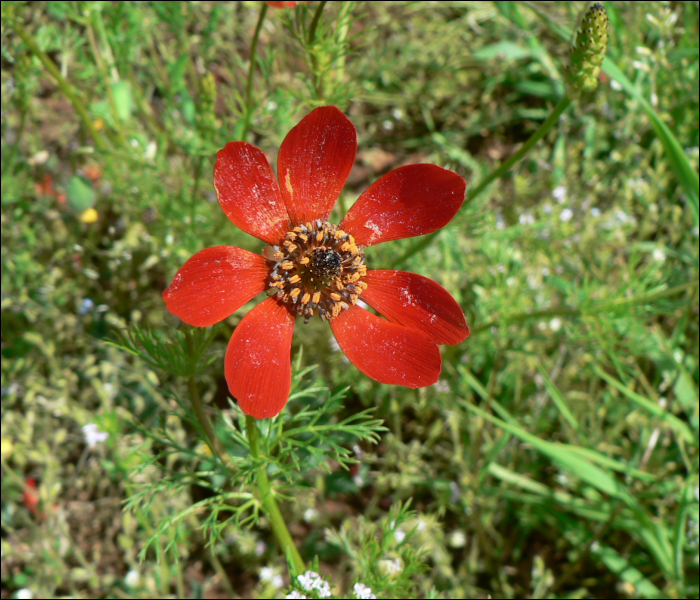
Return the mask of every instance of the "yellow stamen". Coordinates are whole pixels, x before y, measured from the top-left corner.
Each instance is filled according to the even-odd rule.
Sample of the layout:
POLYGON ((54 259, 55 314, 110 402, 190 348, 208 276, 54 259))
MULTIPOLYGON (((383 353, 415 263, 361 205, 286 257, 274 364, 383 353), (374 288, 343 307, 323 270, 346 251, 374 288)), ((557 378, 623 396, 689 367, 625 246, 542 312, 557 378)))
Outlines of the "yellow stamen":
POLYGON ((301 292, 300 288, 294 288, 289 294, 291 298, 296 298, 301 292))
POLYGON ((311 298, 311 296, 307 291, 302 298, 301 302, 303 303, 301 304, 307 304, 311 298))
POLYGON ((313 302, 314 304, 318 304, 321 298, 321 293, 317 291, 313 295, 313 302))
POLYGON ((290 270, 294 268, 294 263, 290 261, 285 261, 280 264, 282 265, 279 265, 283 268, 281 269, 290 270))
POLYGON ((309 263, 310 262, 310 258, 307 256, 306 256, 299 261, 299 262, 301 265, 305 265, 309 263))
POLYGON ((289 279, 289 283, 294 284, 298 283, 301 279, 299 275, 294 275, 289 279))

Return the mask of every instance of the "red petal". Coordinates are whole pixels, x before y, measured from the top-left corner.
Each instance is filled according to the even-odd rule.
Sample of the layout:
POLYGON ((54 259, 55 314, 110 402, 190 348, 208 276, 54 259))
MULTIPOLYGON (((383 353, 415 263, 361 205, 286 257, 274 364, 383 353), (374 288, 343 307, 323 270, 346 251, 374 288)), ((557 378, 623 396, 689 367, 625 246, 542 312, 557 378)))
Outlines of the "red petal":
POLYGON ((273 298, 268 298, 248 313, 236 328, 229 342, 225 359, 225 374, 230 392, 237 400, 243 412, 258 419, 275 417, 282 409, 288 400, 291 383, 291 347, 295 318, 286 307, 273 298))
POLYGON ((469 335, 469 329, 465 321, 463 312, 458 304, 444 288, 431 279, 413 273, 393 270, 369 270, 364 280, 369 287, 363 292, 361 298, 392 322, 423 331, 438 344, 459 344, 469 335))
POLYGON ((214 172, 214 180, 219 202, 229 219, 242 230, 271 244, 279 242, 290 228, 289 220, 278 185, 268 161, 261 150, 245 142, 231 142, 218 152, 214 172))
POLYGON ((303 223, 319 219, 326 220, 332 209, 343 187, 354 162, 357 146, 357 134, 354 126, 346 116, 334 106, 326 106, 314 110, 289 132, 281 146, 278 158, 278 174, 281 192, 291 219, 294 224, 303 223))
POLYGON ((364 192, 341 222, 340 227, 353 235, 357 244, 367 246, 393 240, 426 234, 441 228, 451 220, 463 202, 466 186, 465 180, 454 172, 429 164, 415 164, 398 168, 381 177, 364 192))
POLYGON ((226 318, 255 296, 267 288, 266 279, 269 274, 269 268, 267 262, 263 257, 239 248, 228 246, 218 246, 202 250, 189 259, 177 273, 169 287, 164 291, 163 296, 167 310, 193 326, 207 326, 212 325, 226 318))
POLYGON ((441 357, 437 345, 422 332, 387 321, 356 305, 344 311, 331 321, 331 327, 340 347, 354 365, 368 376, 383 383, 407 386, 412 388, 423 387, 435 383, 438 379, 441 367, 441 357))

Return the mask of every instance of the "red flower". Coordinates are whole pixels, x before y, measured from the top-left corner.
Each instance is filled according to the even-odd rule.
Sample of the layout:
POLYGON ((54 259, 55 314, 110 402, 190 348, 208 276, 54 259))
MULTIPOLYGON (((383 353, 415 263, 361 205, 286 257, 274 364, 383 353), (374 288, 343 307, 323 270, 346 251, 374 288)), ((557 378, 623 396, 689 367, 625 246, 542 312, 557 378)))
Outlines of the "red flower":
POLYGON ((426 277, 396 270, 367 270, 363 248, 377 243, 430 233, 448 224, 463 202, 466 184, 458 174, 434 165, 417 164, 401 167, 381 177, 363 193, 338 226, 326 222, 352 168, 357 148, 356 127, 334 106, 315 109, 290 131, 281 146, 278 158, 279 185, 263 152, 246 142, 231 142, 218 152, 214 173, 216 191, 223 210, 235 225, 268 244, 259 255, 236 247, 218 246, 200 251, 186 262, 163 295, 167 309, 192 326, 210 326, 224 319, 265 289, 272 295, 244 316, 231 337, 225 357, 225 374, 230 391, 245 413, 261 419, 277 415, 287 402, 291 381, 290 351, 295 318, 302 315, 307 323, 314 314, 328 321, 340 347, 355 366, 377 381, 417 388, 437 382, 442 362, 437 344, 459 344, 470 332, 460 307, 444 288, 426 277), (387 318, 383 319, 356 305, 360 298, 387 318))

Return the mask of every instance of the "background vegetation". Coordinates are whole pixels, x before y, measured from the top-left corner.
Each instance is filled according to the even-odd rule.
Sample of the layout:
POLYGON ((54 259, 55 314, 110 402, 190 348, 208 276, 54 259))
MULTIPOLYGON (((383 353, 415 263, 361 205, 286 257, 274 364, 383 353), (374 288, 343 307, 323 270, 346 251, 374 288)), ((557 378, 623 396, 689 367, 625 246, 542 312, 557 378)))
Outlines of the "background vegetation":
MULTIPOLYGON (((244 134, 274 161, 282 137, 313 106, 335 102, 359 130, 359 153, 335 219, 380 175, 404 163, 431 162, 456 170, 473 186, 530 136, 562 96, 568 44, 557 33, 574 29, 584 2, 328 2, 315 41, 305 37, 317 2, 297 9, 269 9, 261 30, 250 112, 245 107, 251 41, 262 2, 2 2, 2 596, 70 597, 283 597, 289 578, 264 518, 249 530, 227 525, 213 546, 199 525, 211 516, 204 507, 187 514, 178 528, 157 529, 160 522, 210 495, 205 487, 187 483, 124 511, 123 504, 145 484, 156 485, 169 473, 199 470, 207 455, 174 401, 185 382, 107 343, 120 328, 136 323, 172 332, 160 295, 184 260, 203 247, 229 243, 259 252, 260 243, 232 226, 216 202, 212 174, 216 150, 244 134), (159 449, 146 435, 158 422, 189 451, 152 461, 159 449), (92 421, 110 437, 91 449, 80 427, 92 421)), ((461 345, 443 348, 443 375, 437 385, 417 391, 375 384, 346 362, 323 323, 298 324, 293 348, 302 395, 289 402, 288 412, 346 394, 337 420, 370 408, 386 427, 377 444, 346 445, 358 462, 346 471, 338 463, 305 465, 284 514, 302 555, 330 579, 337 595, 348 594, 358 578, 380 593, 432 597, 698 597, 698 203, 677 173, 684 160, 698 185, 698 2, 606 2, 612 28, 608 56, 628 79, 626 87, 605 69, 595 99, 574 105, 523 162, 465 207, 441 234, 420 247, 411 239, 369 249, 369 268, 396 266, 433 277, 451 292, 464 309, 473 334, 461 345), (654 119, 666 125, 679 144, 675 156, 660 137, 654 119), (399 515, 399 504, 410 500, 412 513, 399 515), (391 564, 406 567, 399 578, 391 564)), ((206 403, 235 420, 223 375, 223 353, 231 332, 249 305, 213 329, 212 360, 198 380, 206 403)))

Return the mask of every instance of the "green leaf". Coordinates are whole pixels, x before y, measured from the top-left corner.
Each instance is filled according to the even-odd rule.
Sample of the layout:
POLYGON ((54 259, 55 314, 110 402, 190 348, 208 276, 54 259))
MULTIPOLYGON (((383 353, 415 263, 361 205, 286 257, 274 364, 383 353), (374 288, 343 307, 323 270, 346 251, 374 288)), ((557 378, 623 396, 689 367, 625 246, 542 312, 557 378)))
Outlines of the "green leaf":
POLYGON ((639 394, 631 390, 626 386, 608 374, 595 364, 593 368, 597 375, 607 382, 610 385, 622 393, 630 400, 639 406, 667 423, 679 437, 690 443, 695 444, 696 440, 687 424, 658 404, 639 394))
POLYGON ((599 545, 593 545, 591 552, 603 562, 609 570, 619 576, 622 580, 631 584, 634 588, 635 594, 644 598, 659 598, 663 597, 661 591, 638 570, 630 564, 625 558, 621 556, 611 547, 599 545))
POLYGON ((81 213, 89 208, 93 206, 96 196, 91 184, 88 180, 83 177, 78 175, 74 175, 69 182, 66 189, 68 203, 76 212, 81 213))
POLYGON ((577 420, 571 412, 562 395, 556 387, 546 371, 538 361, 537 367, 541 375, 543 376, 547 390, 562 416, 573 429, 577 431, 580 429, 577 420))
POLYGON ((123 122, 126 122, 130 119, 133 108, 133 98, 130 83, 123 81, 119 81, 112 84, 112 91, 116 110, 118 118, 123 122))

